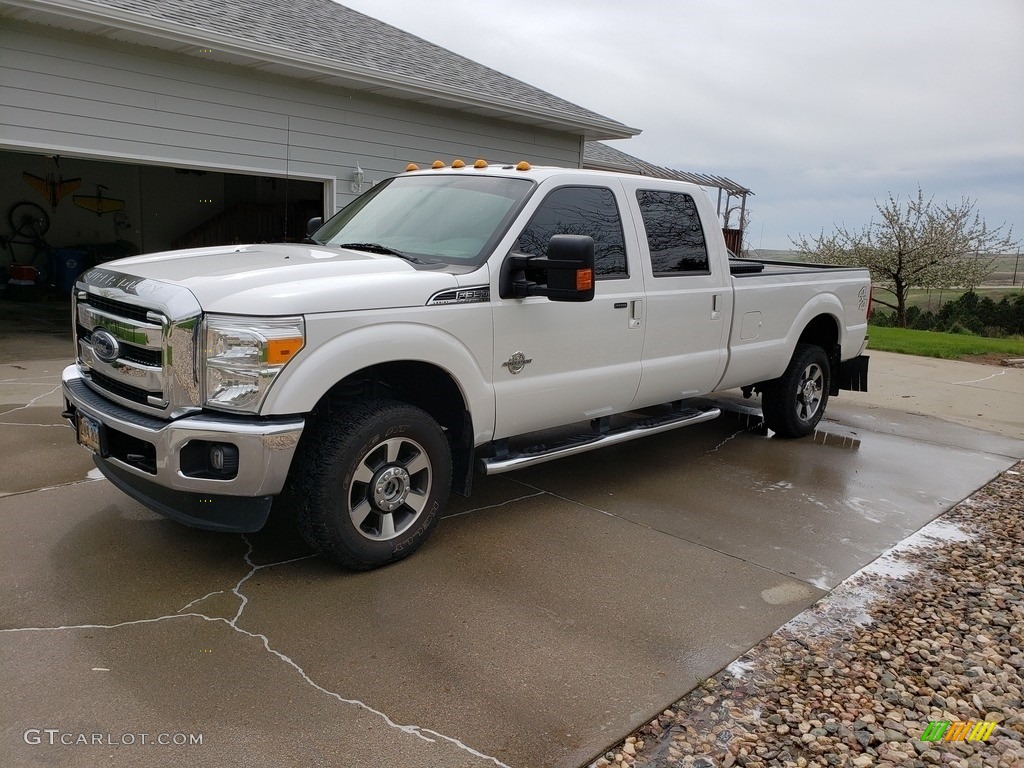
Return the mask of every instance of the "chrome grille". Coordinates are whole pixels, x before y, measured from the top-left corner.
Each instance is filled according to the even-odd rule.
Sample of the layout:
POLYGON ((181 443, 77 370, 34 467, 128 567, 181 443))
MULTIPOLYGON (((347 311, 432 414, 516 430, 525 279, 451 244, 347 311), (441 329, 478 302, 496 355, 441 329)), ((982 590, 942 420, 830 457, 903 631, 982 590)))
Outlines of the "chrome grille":
POLYGON ((99 310, 141 322, 147 322, 150 311, 146 308, 132 305, 125 302, 108 299, 94 294, 89 296, 87 303, 99 310))
MULTIPOLYGON (((131 362, 153 367, 161 367, 163 363, 163 355, 162 350, 156 350, 140 347, 125 343, 122 347, 121 357, 131 362)), ((86 342, 91 344, 92 330, 87 328, 79 323, 77 327, 78 338, 86 342)))
POLYGON ((187 289, 98 267, 80 277, 74 296, 75 338, 79 367, 91 387, 110 399, 127 407, 167 418, 173 418, 199 409, 200 403, 195 354, 200 312, 198 301, 187 289), (94 344, 94 334, 100 329, 106 332, 98 351, 94 344), (112 344, 109 333, 118 343, 112 344))
POLYGON ((136 403, 148 406, 150 393, 146 390, 129 385, 124 384, 117 380, 102 374, 93 369, 90 373, 90 378, 92 382, 108 392, 136 403))

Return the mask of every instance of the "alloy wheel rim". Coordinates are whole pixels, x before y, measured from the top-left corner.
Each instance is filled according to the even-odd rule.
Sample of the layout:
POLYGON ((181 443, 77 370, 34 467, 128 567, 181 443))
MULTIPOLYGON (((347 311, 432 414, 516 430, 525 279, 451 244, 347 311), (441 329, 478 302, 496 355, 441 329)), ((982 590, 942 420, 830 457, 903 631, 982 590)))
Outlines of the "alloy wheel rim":
POLYGON ((813 363, 806 367, 800 378, 797 389, 796 406, 796 415, 802 421, 806 422, 812 420, 819 410, 823 395, 824 373, 820 365, 813 363))
POLYGON ((355 529, 367 539, 378 542, 391 540, 410 530, 417 522, 426 508, 433 480, 432 466, 426 451, 420 443, 408 437, 397 437, 383 441, 367 451, 359 460, 352 478, 348 498, 348 515, 355 529))

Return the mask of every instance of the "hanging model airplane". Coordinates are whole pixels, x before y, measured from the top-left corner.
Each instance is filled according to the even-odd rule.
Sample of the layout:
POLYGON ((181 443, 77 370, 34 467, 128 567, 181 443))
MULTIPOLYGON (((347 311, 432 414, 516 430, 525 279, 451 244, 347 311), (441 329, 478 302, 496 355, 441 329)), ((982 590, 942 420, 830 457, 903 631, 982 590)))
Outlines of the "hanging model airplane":
POLYGON ((125 208, 125 201, 122 199, 104 197, 101 192, 108 188, 97 183, 95 196, 74 195, 73 200, 75 205, 95 212, 99 217, 104 214, 122 210, 125 208))
POLYGON ((28 172, 22 172, 23 180, 42 195, 49 201, 52 211, 56 209, 61 200, 80 186, 81 178, 64 179, 63 176, 58 177, 53 174, 47 174, 45 178, 37 176, 28 172))

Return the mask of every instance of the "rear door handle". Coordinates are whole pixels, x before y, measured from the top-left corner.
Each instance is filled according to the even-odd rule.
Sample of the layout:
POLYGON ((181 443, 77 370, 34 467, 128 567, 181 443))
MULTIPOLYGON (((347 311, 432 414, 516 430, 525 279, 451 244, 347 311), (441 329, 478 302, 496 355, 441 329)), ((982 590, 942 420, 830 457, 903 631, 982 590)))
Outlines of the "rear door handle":
POLYGON ((630 307, 629 312, 629 318, 628 327, 631 329, 639 328, 641 325, 643 317, 643 299, 636 299, 629 302, 630 307))

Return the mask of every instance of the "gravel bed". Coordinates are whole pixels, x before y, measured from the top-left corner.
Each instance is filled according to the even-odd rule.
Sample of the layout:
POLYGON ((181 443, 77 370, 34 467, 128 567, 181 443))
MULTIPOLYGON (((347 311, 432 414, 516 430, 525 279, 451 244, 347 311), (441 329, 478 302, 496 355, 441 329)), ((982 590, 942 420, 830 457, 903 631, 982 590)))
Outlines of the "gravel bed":
POLYGON ((689 694, 594 763, 591 768, 713 768, 787 766, 801 768, 927 766, 1024 768, 1024 483, 1023 462, 966 499, 917 534, 859 572, 713 678, 703 681, 689 694), (996 721, 995 729, 986 741, 920 741, 928 721, 996 721))

